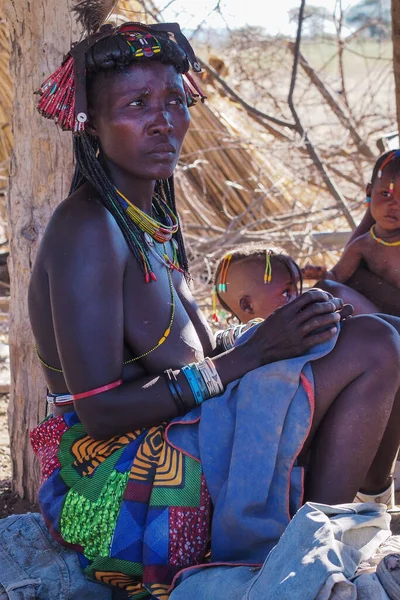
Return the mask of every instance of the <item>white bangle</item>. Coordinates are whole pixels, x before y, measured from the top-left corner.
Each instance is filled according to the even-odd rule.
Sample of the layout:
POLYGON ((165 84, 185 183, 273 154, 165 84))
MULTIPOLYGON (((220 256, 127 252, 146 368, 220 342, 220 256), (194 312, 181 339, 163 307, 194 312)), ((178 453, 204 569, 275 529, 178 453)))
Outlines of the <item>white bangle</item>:
POLYGON ((211 396, 215 396, 219 395, 224 392, 224 387, 220 378, 217 370, 214 365, 213 361, 207 357, 205 359, 196 365, 198 369, 211 396))

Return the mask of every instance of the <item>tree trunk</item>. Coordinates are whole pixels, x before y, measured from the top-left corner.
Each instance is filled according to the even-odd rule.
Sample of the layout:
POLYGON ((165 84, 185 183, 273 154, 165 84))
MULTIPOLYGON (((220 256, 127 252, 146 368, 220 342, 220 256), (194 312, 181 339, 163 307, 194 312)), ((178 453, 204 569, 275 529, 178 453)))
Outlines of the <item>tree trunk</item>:
POLYGON ((11 74, 14 85, 14 102, 12 124, 14 136, 14 148, 11 171, 12 175, 8 203, 10 250, 11 303, 10 308, 10 332, 11 394, 8 412, 14 489, 20 495, 34 501, 36 493, 39 471, 29 444, 29 431, 45 416, 46 406, 45 395, 46 391, 40 365, 35 353, 27 309, 27 293, 31 271, 43 232, 55 207, 65 196, 69 186, 72 168, 72 147, 71 134, 61 132, 53 122, 45 120, 35 109, 37 98, 32 94, 60 63, 72 40, 70 5, 70 0, 8 0, 6 8, 11 37, 11 74))
POLYGON ((395 82, 397 118, 398 130, 400 133, 400 0, 392 0, 392 29, 393 51, 393 62, 395 82))

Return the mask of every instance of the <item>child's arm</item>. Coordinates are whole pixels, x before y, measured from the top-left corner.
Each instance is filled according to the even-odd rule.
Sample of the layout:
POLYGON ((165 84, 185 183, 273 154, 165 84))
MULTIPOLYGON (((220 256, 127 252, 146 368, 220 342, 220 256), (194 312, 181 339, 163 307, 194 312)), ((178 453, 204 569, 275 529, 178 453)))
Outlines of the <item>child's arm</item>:
POLYGON ((333 270, 327 272, 323 279, 332 279, 341 283, 345 282, 352 276, 359 266, 363 256, 362 250, 363 244, 363 238, 358 238, 345 248, 341 257, 337 263, 332 269, 333 270))

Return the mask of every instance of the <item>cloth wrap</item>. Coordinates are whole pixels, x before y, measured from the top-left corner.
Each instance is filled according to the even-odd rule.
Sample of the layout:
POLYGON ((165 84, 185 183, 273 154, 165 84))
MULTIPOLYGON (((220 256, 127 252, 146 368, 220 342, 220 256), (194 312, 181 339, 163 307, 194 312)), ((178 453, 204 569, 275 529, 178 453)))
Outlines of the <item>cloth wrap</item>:
MULTIPOLYGON (((293 516, 302 504, 304 469, 296 464, 296 459, 302 448, 310 430, 314 408, 313 377, 310 362, 330 353, 336 342, 337 334, 330 341, 312 348, 303 356, 266 365, 230 384, 223 395, 202 405, 200 422, 193 419, 194 412, 181 419, 179 428, 174 421, 168 427, 168 437, 170 442, 201 461, 213 505, 213 514, 211 532, 211 563, 260 565, 278 541, 293 516), (185 426, 185 420, 191 421, 185 426)), ((255 326, 240 338, 239 343, 246 341, 255 331, 255 326)))
POLYGON ((120 597, 149 598, 166 599, 173 578, 182 568, 203 562, 209 537, 209 497, 200 462, 171 447, 165 438, 165 427, 161 426, 126 434, 102 442, 89 437, 75 411, 61 416, 48 418, 31 433, 32 446, 41 463, 43 481, 39 493, 39 502, 42 513, 50 532, 56 540, 77 551, 84 573, 98 581, 120 589, 124 592, 120 597))

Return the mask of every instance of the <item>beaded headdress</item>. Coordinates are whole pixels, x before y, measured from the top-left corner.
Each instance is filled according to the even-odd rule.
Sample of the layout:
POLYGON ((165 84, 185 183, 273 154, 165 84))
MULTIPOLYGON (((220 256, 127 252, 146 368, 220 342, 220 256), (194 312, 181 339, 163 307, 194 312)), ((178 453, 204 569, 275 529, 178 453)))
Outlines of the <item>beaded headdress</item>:
POLYGON ((188 65, 186 72, 182 74, 188 106, 193 105, 199 96, 204 102, 205 96, 189 72, 189 63, 195 72, 201 72, 200 65, 189 42, 182 32, 178 23, 169 23, 148 25, 135 22, 125 23, 117 27, 103 23, 118 2, 102 2, 98 0, 82 0, 76 4, 74 11, 78 14, 78 20, 85 28, 88 35, 81 41, 73 44, 60 66, 41 86, 37 92, 40 96, 37 108, 44 117, 54 120, 61 128, 78 134, 84 131, 88 118, 86 90, 86 53, 99 41, 108 37, 117 36, 129 47, 134 59, 149 58, 161 52, 161 45, 157 35, 170 39, 172 34, 176 43, 186 54, 188 65))

